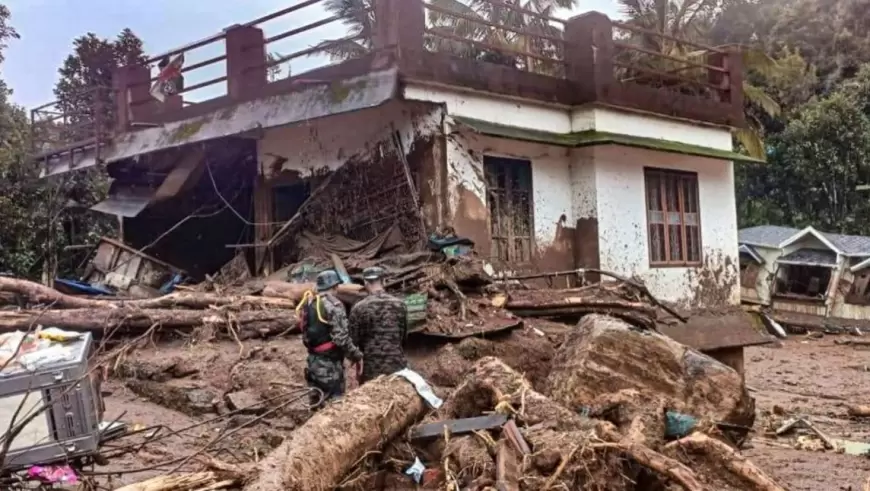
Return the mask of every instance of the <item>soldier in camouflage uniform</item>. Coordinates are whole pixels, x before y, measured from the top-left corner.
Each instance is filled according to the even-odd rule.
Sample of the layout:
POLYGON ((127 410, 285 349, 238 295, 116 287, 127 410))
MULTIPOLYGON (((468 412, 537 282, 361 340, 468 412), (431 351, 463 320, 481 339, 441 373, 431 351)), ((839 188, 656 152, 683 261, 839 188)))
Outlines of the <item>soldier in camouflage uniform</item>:
MULTIPOLYGON (((348 358, 357 365, 362 359, 362 353, 349 335, 347 314, 344 306, 334 294, 340 281, 336 272, 328 269, 317 276, 316 282, 318 293, 305 298, 296 309, 300 314, 300 321, 303 334, 303 342, 308 350, 307 365, 305 376, 309 386, 322 390, 325 401, 343 396, 345 387, 344 358, 348 358)), ((311 396, 312 406, 318 402, 320 395, 316 393, 311 396)))
POLYGON ((406 367, 407 363, 403 349, 403 342, 407 334, 407 308, 403 301, 387 293, 384 289, 382 282, 384 270, 378 267, 364 269, 363 274, 368 296, 356 304, 351 310, 349 318, 351 336, 354 342, 363 351, 362 375, 358 378, 361 384, 380 375, 391 374, 406 367))

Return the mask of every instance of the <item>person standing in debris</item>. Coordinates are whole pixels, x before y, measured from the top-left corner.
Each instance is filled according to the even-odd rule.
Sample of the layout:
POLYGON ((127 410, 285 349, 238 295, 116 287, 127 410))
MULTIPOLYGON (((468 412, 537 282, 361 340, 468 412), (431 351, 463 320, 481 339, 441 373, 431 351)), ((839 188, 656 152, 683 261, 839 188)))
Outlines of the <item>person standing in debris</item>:
POLYGON ((349 318, 350 330, 353 341, 363 351, 362 373, 357 375, 360 385, 380 375, 392 374, 408 366, 402 345, 407 334, 407 307, 403 301, 387 293, 384 288, 382 281, 385 271, 378 266, 364 269, 363 275, 368 296, 356 304, 351 310, 349 318))
MULTIPOLYGON (((307 293, 297 307, 297 311, 303 336, 303 341, 308 351, 307 364, 305 375, 308 386, 319 389, 323 392, 323 402, 340 397, 344 394, 345 383, 344 358, 348 358, 357 365, 362 361, 363 354, 349 335, 347 314, 344 306, 334 294, 340 282, 338 275, 335 271, 329 270, 320 273, 316 279, 317 294, 307 293)), ((320 401, 320 394, 315 393, 311 395, 312 407, 320 401)))

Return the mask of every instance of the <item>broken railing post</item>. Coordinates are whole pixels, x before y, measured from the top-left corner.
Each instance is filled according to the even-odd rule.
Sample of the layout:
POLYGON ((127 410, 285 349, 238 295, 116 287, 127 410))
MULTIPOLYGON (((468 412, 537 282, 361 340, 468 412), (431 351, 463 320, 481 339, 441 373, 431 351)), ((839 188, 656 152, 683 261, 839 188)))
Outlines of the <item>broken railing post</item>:
POLYGON ((565 33, 565 50, 566 78, 577 85, 578 103, 594 101, 598 99, 601 91, 612 83, 614 78, 613 67, 613 28, 611 20, 605 15, 598 12, 588 12, 572 17, 566 22, 565 33))
POLYGON ((127 65, 116 68, 113 73, 113 91, 115 103, 115 131, 121 133, 129 130, 132 123, 147 121, 154 111, 154 101, 150 94, 151 77, 148 65, 136 65, 127 65))
POLYGON ((260 88, 267 84, 267 60, 264 34, 262 29, 249 26, 234 26, 226 30, 225 44, 226 52, 227 93, 231 99, 243 99, 257 92, 260 88))
POLYGON ((374 50, 378 55, 393 56, 407 61, 412 59, 413 54, 422 50, 423 46, 426 16, 424 2, 420 0, 375 0, 374 5, 376 22, 375 35, 373 40, 374 50))

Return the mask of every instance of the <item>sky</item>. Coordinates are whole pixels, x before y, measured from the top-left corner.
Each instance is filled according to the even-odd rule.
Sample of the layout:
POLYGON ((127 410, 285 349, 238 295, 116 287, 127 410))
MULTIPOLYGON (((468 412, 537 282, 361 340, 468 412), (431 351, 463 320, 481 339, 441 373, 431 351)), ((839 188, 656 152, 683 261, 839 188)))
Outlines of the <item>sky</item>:
MULTIPOLYGON (((11 23, 21 35, 21 39, 12 41, 6 52, 6 59, 0 68, 0 75, 13 90, 13 101, 27 108, 51 102, 58 69, 71 51, 73 39, 89 31, 106 38, 115 37, 123 28, 130 28, 143 40, 147 55, 155 55, 210 36, 233 24, 244 23, 302 1, 299 0, 4 0, 12 13, 11 23)), ((333 23, 269 45, 268 50, 284 55, 305 49, 321 41, 345 36, 345 29, 338 23, 333 23)), ((328 14, 317 4, 262 24, 266 37, 326 18, 328 14)), ((595 9, 615 18, 618 12, 615 0, 580 0, 581 7, 572 11, 560 12, 559 16, 566 18, 578 13, 595 9)), ((222 63, 185 73, 185 85, 190 86, 222 75, 225 68, 222 63)), ((222 43, 213 43, 187 53, 184 61, 189 65, 224 53, 222 43)), ((290 68, 295 74, 329 63, 324 57, 299 57, 290 62, 290 68)), ((225 94, 225 86, 216 85, 193 93, 185 93, 185 99, 203 100, 225 94)))

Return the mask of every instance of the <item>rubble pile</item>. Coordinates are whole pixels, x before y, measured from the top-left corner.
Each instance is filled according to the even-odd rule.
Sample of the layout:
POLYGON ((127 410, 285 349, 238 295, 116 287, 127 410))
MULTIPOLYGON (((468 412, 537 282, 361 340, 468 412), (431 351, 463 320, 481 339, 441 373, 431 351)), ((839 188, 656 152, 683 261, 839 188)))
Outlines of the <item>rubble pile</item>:
POLYGON ((587 285, 579 271, 577 285, 565 289, 536 288, 515 280, 495 277, 489 264, 470 254, 437 251, 407 252, 391 238, 395 230, 364 244, 302 234, 299 246, 306 258, 264 279, 247 276, 240 260, 229 263, 222 273, 197 285, 176 284, 174 291, 150 298, 75 296, 23 280, 0 277, 0 292, 20 301, 0 310, 0 331, 30 330, 39 325, 133 339, 136 344, 100 361, 137 396, 193 417, 215 414, 229 419, 219 438, 238 437, 237 453, 246 447, 240 441, 253 428, 266 428, 256 439, 268 442, 231 464, 207 446, 174 464, 173 471, 129 486, 125 490, 178 491, 199 489, 290 490, 401 490, 412 489, 525 490, 576 489, 605 490, 774 491, 784 489, 737 451, 754 424, 755 408, 739 372, 656 331, 661 309, 680 320, 681 316, 656 300, 642 284, 603 271, 614 280, 587 285), (425 343, 422 356, 408 343, 409 370, 369 381, 311 415, 301 399, 304 348, 279 344, 298 331, 294 310, 322 269, 333 268, 343 280, 336 294, 349 308, 366 295, 357 278, 370 265, 387 270, 386 288, 408 304, 410 336, 425 343), (182 339, 188 361, 157 353, 149 363, 137 358, 137 350, 162 341, 182 339), (230 367, 218 364, 221 341, 239 346, 230 367), (278 359, 288 374, 275 370, 278 359))
POLYGON ((737 372, 662 335, 637 328, 607 315, 587 315, 557 351, 546 392, 538 392, 524 376, 496 357, 481 357, 436 410, 426 406, 411 384, 397 376, 379 377, 317 413, 299 428, 256 469, 247 471, 247 491, 343 489, 413 489, 415 476, 423 489, 569 489, 632 490, 675 489, 698 490, 777 490, 784 489, 736 451, 729 436, 719 428, 750 428, 755 417, 751 400, 737 372), (693 415, 691 426, 674 433, 669 414, 693 415), (618 344, 623 345, 622 355, 612 348, 618 344))

